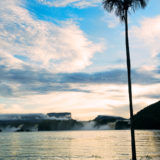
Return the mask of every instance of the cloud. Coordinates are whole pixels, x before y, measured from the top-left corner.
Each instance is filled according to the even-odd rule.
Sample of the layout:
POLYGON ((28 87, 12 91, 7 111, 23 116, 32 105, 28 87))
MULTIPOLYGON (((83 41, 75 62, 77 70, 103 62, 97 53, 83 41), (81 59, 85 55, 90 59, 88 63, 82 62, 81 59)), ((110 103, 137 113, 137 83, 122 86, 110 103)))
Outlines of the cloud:
MULTIPOLYGON (((128 103, 127 78, 126 70, 122 69, 117 69, 111 66, 107 71, 92 73, 82 73, 81 70, 90 65, 93 62, 91 60, 95 53, 103 51, 103 45, 100 43, 96 43, 92 42, 76 23, 72 21, 52 23, 50 22, 39 20, 30 12, 25 7, 24 1, 16 0, 7 0, 3 1, 0 1, 1 8, 0 9, 0 42, 1 46, 0 51, 0 81, 1 113, 21 113, 52 112, 71 111, 74 117, 86 115, 90 112, 90 117, 96 116, 98 114, 123 115, 128 116, 128 103), (124 112, 119 112, 120 108, 124 112)), ((133 89, 134 102, 136 105, 136 111, 157 100, 159 95, 159 77, 157 77, 158 69, 156 73, 143 71, 145 67, 140 70, 132 69, 133 89), (144 91, 140 89, 142 87, 144 91)), ((97 1, 80 1, 49 1, 52 2, 56 2, 57 7, 69 5, 76 7, 87 7, 97 5, 97 1)), ((143 28, 143 23, 137 29, 135 33, 137 41, 142 42, 136 44, 141 44, 142 51, 144 51, 143 47, 147 45, 145 40, 137 36, 143 28)), ((146 46, 146 51, 150 56, 150 51, 146 46)), ((110 27, 114 27, 111 23, 110 27)), ((153 65, 152 71, 155 69, 153 65)), ((159 33, 157 29, 156 33, 159 33)))
MULTIPOLYGON (((88 73, 52 73, 46 70, 39 69, 39 71, 35 70, 31 67, 26 66, 22 68, 16 69, 15 68, 9 69, 4 66, 0 66, 0 71, 1 79, 0 83, 1 113, 36 113, 59 112, 63 112, 65 111, 72 112, 73 118, 83 119, 92 119, 99 114, 113 115, 129 117, 128 106, 128 100, 127 75, 125 70, 116 70, 116 69, 104 72, 99 72, 90 74, 88 73)), ((158 100, 159 98, 160 92, 158 89, 160 86, 159 79, 155 78, 154 75, 151 75, 145 72, 139 72, 134 70, 132 73, 133 83, 133 95, 134 109, 135 113, 146 106, 158 100)))
POLYGON ((159 40, 160 42, 160 29, 159 31, 160 25, 160 16, 156 16, 158 17, 150 18, 145 18, 140 22, 140 26, 135 26, 131 28, 131 33, 133 37, 134 35, 136 39, 142 42, 137 46, 141 45, 145 45, 145 47, 149 48, 152 54, 152 56, 156 56, 160 51, 159 40))
POLYGON ((25 5, 20 0, 16 0, 12 1, 7 0, 0 2, 1 7, 0 10, 1 14, 0 15, 1 24, 0 22, 0 41, 1 45, 0 54, 1 60, 0 64, 5 65, 12 68, 19 68, 25 65, 33 66, 36 68, 44 68, 49 70, 52 72, 69 72, 78 71, 88 66, 92 63, 91 59, 96 52, 101 52, 103 49, 103 43, 96 44, 89 40, 88 39, 84 32, 80 29, 78 25, 71 21, 67 21, 56 24, 49 22, 47 22, 36 19, 23 7, 21 7, 25 5))
POLYGON ((13 96, 12 90, 10 86, 6 84, 2 83, 0 85, 0 96, 6 96, 4 97, 13 96))
MULTIPOLYGON (((117 69, 113 69, 108 71, 100 72, 90 74, 84 73, 77 73, 65 74, 61 74, 62 78, 63 76, 63 81, 71 83, 109 83, 122 84, 127 83, 127 72, 124 70, 117 69)), ((151 84, 158 83, 160 82, 159 79, 155 78, 154 75, 148 74, 149 73, 137 72, 136 70, 132 70, 132 77, 133 83, 138 84, 151 84)))
MULTIPOLYGON (((128 93, 127 84, 85 84, 81 85, 77 84, 72 84, 76 88, 84 90, 88 89, 90 92, 62 92, 56 91, 58 92, 51 92, 39 94, 29 95, 25 94, 21 96, 9 98, 1 97, 1 102, 0 106, 1 110, 1 113, 36 113, 59 112, 66 112, 64 111, 72 112, 73 118, 88 119, 92 119, 99 114, 113 115, 122 116, 128 118, 129 114, 128 93), (5 104, 3 103, 5 99, 6 100, 5 104)), ((133 84, 133 93, 134 111, 135 113, 146 106, 155 102, 159 100, 159 98, 153 97, 146 96, 153 93, 159 95, 160 93, 158 89, 160 86, 159 84, 149 85, 143 86, 145 85, 139 85, 133 84)))
POLYGON ((22 113, 20 114, 25 113, 23 108, 22 105, 17 104, 13 104, 8 106, 7 104, 0 104, 0 105, 1 114, 5 113, 3 114, 10 113, 15 114, 13 113, 17 114, 15 113, 22 113))
MULTIPOLYGON (((120 69, 119 70, 115 69, 103 72, 89 73, 83 73, 79 72, 75 73, 53 73, 43 69, 35 70, 31 67, 26 66, 22 66, 24 67, 19 69, 11 68, 13 69, 8 69, 4 66, 0 66, 0 72, 1 78, 0 87, 3 91, 1 92, 1 96, 6 96, 15 97, 24 95, 35 94, 42 94, 56 92, 84 92, 89 93, 92 91, 89 89, 81 87, 84 85, 95 84, 93 85, 102 84, 127 84, 127 74, 126 70, 120 69)), ((132 72, 132 80, 133 84, 148 85, 154 84, 158 84, 160 82, 159 78, 154 77, 154 74, 150 74, 141 72, 134 70, 132 72)))
POLYGON ((100 4, 101 4, 101 0, 89 0, 91 1, 83 0, 62 0, 64 1, 56 0, 39 0, 37 1, 45 5, 57 7, 73 6, 74 7, 81 8, 94 7, 100 4))
POLYGON ((156 57, 160 52, 160 47, 159 43, 160 39, 160 16, 155 16, 157 17, 149 18, 145 18, 141 20, 139 26, 132 26, 130 30, 131 41, 131 45, 133 48, 135 54, 137 51, 136 57, 140 58, 143 57, 142 62, 145 64, 150 65, 148 66, 155 64, 153 65, 157 65, 159 62, 156 57), (143 59, 146 61, 147 62, 143 62, 143 59))
POLYGON ((114 15, 116 14, 112 13, 108 13, 106 14, 105 12, 105 16, 101 19, 106 23, 108 24, 106 25, 110 28, 114 28, 117 27, 120 23, 119 18, 114 15))

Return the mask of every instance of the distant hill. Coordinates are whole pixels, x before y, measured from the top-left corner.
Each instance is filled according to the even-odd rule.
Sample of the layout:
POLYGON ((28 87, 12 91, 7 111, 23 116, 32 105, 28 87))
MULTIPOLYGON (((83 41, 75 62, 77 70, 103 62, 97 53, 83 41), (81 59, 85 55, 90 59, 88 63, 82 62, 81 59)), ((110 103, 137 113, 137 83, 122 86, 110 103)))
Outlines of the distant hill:
POLYGON ((111 122, 115 122, 119 120, 126 120, 124 118, 115 116, 102 115, 98 115, 93 121, 95 121, 97 125, 102 125, 107 124, 111 122))
POLYGON ((138 129, 160 129, 160 101, 159 101, 155 103, 150 105, 147 107, 143 109, 136 114, 134 116, 134 120, 135 128, 138 129))
MULTIPOLYGON (((135 129, 160 129, 160 101, 157 102, 146 107, 138 112, 134 115, 134 121, 135 129)), ((130 121, 121 117, 110 116, 104 115, 98 115, 93 121, 97 122, 96 123, 96 126, 104 125, 109 123, 111 122, 115 122, 115 129, 129 129, 130 127, 129 122, 130 121)))
MULTIPOLYGON (((129 129, 130 127, 129 119, 126 119, 121 117, 104 115, 99 115, 94 119, 90 121, 85 121, 85 122, 72 119, 71 114, 72 113, 66 112, 56 113, 52 112, 54 113, 42 114, 0 114, 0 132, 11 131, 15 132, 18 131, 45 131, 66 130, 93 130, 114 129, 129 129)), ((134 119, 135 129, 160 129, 160 101, 157 102, 143 109, 136 114, 134 115, 134 119)))

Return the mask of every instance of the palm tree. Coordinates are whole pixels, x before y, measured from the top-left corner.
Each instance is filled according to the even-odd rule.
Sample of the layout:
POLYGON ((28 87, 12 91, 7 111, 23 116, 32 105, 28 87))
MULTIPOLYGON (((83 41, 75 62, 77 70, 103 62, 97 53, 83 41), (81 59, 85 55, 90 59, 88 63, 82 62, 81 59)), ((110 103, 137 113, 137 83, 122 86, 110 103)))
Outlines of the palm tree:
POLYGON ((130 113, 131 131, 131 136, 132 154, 132 160, 136 160, 136 155, 135 138, 134 128, 133 119, 133 113, 132 98, 132 94, 131 77, 131 71, 130 56, 129 45, 128 28, 128 12, 131 10, 135 11, 138 8, 145 8, 146 5, 148 0, 103 0, 103 3, 104 9, 110 12, 114 11, 117 17, 118 16, 120 19, 120 21, 125 23, 125 34, 126 52, 127 69, 128 77, 128 87, 129 99, 130 113))

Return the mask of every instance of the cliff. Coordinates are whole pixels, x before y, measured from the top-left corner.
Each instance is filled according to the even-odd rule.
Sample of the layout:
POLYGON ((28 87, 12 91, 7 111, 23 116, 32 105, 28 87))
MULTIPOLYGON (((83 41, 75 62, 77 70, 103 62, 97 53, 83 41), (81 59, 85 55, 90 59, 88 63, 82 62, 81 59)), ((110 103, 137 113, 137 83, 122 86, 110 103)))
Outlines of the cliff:
POLYGON ((0 132, 3 131, 45 131, 64 130, 72 130, 77 128, 81 128, 83 126, 82 123, 72 119, 71 115, 72 114, 67 112, 63 112, 61 113, 57 113, 39 114, 0 114, 0 132))

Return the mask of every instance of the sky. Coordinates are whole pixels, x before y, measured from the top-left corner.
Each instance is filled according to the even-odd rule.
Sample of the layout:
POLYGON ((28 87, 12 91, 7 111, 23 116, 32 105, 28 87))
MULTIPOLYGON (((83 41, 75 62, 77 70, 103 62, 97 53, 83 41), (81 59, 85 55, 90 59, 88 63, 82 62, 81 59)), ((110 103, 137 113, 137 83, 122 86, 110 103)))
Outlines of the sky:
MULTIPOLYGON (((10 0, 0 1, 0 19, 0 113, 37 113, 60 112, 71 112, 74 119, 81 120, 88 120, 92 119, 98 115, 111 115, 129 118, 129 109, 125 49, 124 30, 124 26, 115 15, 104 10, 102 4, 102 0, 10 0)), ((138 9, 135 13, 130 10, 129 19, 129 34, 132 70, 132 78, 134 114, 148 105, 158 101, 160 98, 160 10, 160 0, 149 0, 147 7, 144 9, 138 9)))

